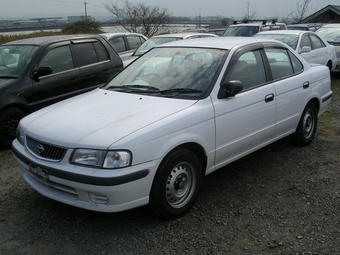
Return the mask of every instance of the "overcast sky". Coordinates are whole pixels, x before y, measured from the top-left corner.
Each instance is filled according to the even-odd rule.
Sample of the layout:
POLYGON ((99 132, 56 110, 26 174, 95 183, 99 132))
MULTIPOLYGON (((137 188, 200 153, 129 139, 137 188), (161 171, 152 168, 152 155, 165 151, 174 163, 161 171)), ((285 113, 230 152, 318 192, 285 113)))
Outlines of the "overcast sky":
MULTIPOLYGON (((231 18, 240 18, 247 14, 249 5, 249 14, 256 13, 256 18, 269 18, 275 16, 280 18, 285 17, 291 12, 296 10, 296 3, 303 3, 303 0, 130 0, 131 3, 144 3, 151 6, 157 6, 168 9, 169 13, 175 16, 213 16, 220 15, 231 18)), ((35 17, 37 18, 54 17, 65 17, 73 15, 85 15, 85 0, 1 0, 0 19, 4 19, 19 18, 23 19, 35 17)), ((99 15, 110 16, 110 13, 105 9, 104 4, 117 3, 123 7, 122 0, 86 0, 86 9, 87 15, 95 17, 99 15)), ((309 15, 330 4, 336 5, 340 5, 339 0, 311 0, 309 7, 309 15)))

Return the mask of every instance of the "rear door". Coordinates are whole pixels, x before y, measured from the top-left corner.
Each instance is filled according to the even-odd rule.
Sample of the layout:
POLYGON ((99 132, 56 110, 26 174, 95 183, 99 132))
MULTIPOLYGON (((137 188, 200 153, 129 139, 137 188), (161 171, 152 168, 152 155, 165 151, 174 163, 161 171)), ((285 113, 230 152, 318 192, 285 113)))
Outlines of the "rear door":
POLYGON ((89 40, 82 40, 72 41, 72 47, 75 57, 77 65, 79 68, 81 76, 81 83, 80 85, 83 91, 88 91, 106 83, 110 79, 112 70, 109 55, 106 49, 101 42, 95 39, 91 39, 89 40))
POLYGON ((285 48, 273 47, 269 46, 265 48, 265 54, 269 61, 269 65, 271 72, 271 76, 275 90, 276 96, 277 111, 276 116, 276 125, 274 134, 274 138, 283 137, 295 131, 303 110, 307 102, 305 102, 310 92, 310 85, 309 87, 310 76, 308 72, 303 72, 303 65, 295 55, 285 48))

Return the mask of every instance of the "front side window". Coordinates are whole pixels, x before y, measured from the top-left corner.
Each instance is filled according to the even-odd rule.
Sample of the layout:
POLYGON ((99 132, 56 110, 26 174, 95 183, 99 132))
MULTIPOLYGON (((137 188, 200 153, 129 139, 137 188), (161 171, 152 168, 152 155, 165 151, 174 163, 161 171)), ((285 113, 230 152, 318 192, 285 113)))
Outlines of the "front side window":
POLYGON ((36 53, 39 47, 31 45, 2 45, 0 48, 0 77, 11 77, 15 78, 20 77, 25 69, 31 61, 36 53))
POLYGON ((112 80, 106 87, 107 89, 127 93, 139 93, 154 96, 172 97, 190 99, 198 99, 206 96, 217 73, 227 51, 226 50, 199 48, 167 48, 163 47, 154 49, 142 56, 132 63, 112 80))
POLYGON ((52 68, 52 72, 53 74, 72 69, 74 68, 74 65, 69 45, 65 45, 65 46, 55 48, 49 51, 45 56, 40 63, 39 67, 49 66, 52 68))
POLYGON ((312 46, 308 35, 304 35, 301 40, 301 47, 307 46, 312 48, 312 46))
POLYGON ((238 58, 229 78, 228 81, 234 80, 238 80, 242 82, 243 86, 243 90, 246 90, 266 82, 266 78, 265 73, 263 62, 259 50, 255 51, 249 51, 243 54, 238 58))

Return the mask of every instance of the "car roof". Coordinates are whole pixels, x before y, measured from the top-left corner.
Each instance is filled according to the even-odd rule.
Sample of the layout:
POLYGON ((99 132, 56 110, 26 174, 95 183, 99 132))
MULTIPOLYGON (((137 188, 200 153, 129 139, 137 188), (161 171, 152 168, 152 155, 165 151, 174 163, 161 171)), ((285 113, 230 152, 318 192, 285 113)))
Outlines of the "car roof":
POLYGON ((280 42, 275 40, 262 38, 258 37, 216 37, 212 38, 199 38, 192 40, 182 40, 171 42, 156 46, 155 48, 170 47, 174 46, 185 47, 194 47, 209 48, 224 49, 228 50, 236 46, 251 45, 249 44, 268 42, 287 47, 286 45, 280 42))
POLYGON ((111 33, 112 32, 108 33, 102 33, 99 35, 106 37, 108 39, 109 39, 115 36, 130 35, 134 35, 143 36, 141 37, 148 38, 142 34, 138 33, 130 32, 117 32, 111 33))
POLYGON ((257 33, 257 35, 266 34, 281 34, 285 35, 283 34, 290 35, 298 35, 306 33, 314 33, 313 31, 297 30, 272 30, 268 31, 264 31, 257 33))
POLYGON ((101 36, 93 34, 85 34, 81 35, 66 35, 48 36, 38 37, 22 39, 21 40, 17 40, 6 43, 3 45, 19 44, 24 45, 22 44, 33 45, 47 45, 55 42, 59 42, 72 39, 84 39, 97 38, 101 38, 101 36))
POLYGON ((304 23, 302 24, 292 24, 286 25, 289 27, 310 27, 323 25, 320 23, 304 23))
POLYGON ((243 23, 233 24, 229 26, 269 26, 282 25, 286 23, 273 23, 269 22, 265 24, 261 22, 256 22, 252 23, 243 23))
POLYGON ((340 27, 340 23, 333 23, 331 24, 327 24, 322 26, 322 28, 327 27, 340 27))
POLYGON ((203 33, 199 33, 195 32, 196 33, 178 33, 168 34, 156 35, 150 38, 162 38, 160 37, 169 38, 169 37, 176 38, 181 38, 185 39, 192 36, 202 36, 202 34, 204 34, 204 36, 209 35, 211 35, 211 37, 216 37, 216 35, 215 34, 203 33))

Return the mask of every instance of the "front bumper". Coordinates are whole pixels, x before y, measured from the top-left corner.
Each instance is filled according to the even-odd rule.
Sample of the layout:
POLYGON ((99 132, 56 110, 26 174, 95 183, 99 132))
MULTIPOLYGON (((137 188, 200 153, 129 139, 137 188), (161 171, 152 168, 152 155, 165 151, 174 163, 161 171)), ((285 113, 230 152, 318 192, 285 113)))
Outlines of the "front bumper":
POLYGON ((20 173, 23 178, 30 186, 43 195, 52 199, 74 206, 90 210, 104 212, 117 212, 126 210, 148 204, 149 200, 149 195, 152 184, 153 178, 157 168, 158 162, 152 161, 142 164, 121 169, 111 170, 96 169, 71 165, 67 162, 68 154, 63 161, 57 163, 45 161, 32 156, 17 140, 14 140, 12 148, 15 159, 20 163, 20 173))

